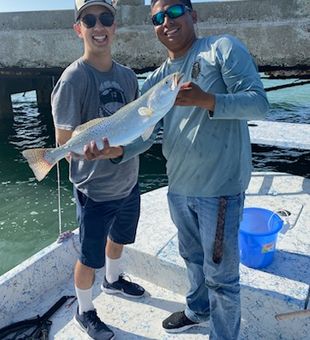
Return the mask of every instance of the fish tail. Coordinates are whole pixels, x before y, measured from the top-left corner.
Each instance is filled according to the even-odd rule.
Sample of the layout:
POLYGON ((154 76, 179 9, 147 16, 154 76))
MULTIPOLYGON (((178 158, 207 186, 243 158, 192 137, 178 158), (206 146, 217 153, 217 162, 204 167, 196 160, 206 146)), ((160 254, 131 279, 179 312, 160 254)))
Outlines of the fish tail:
POLYGON ((45 157, 46 152, 53 150, 52 148, 48 149, 42 148, 36 149, 28 149, 23 151, 22 154, 26 159, 36 178, 39 181, 43 180, 48 173, 56 163, 56 162, 52 163, 52 164, 47 161, 45 157))

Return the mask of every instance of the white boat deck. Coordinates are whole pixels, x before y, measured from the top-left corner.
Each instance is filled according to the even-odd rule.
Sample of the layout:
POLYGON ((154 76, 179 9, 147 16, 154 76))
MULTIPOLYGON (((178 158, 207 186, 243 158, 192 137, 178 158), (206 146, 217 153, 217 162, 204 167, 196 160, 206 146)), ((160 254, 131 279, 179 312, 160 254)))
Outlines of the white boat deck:
POLYGON ((251 140, 251 143, 256 144, 260 144, 279 147, 288 148, 294 148, 299 149, 310 150, 310 124, 301 124, 280 122, 262 121, 252 121, 248 122, 251 140))
MULTIPOLYGON (((284 227, 277 240, 277 248, 273 263, 264 269, 251 269, 241 265, 241 286, 242 308, 241 339, 266 339, 309 340, 310 317, 297 317, 280 321, 275 320, 275 314, 297 311, 304 308, 310 282, 310 199, 310 180, 301 177, 280 173, 257 173, 253 174, 246 198, 246 206, 266 208, 270 210, 286 209, 291 213, 286 222, 290 224, 289 228, 284 227)), ((142 299, 132 300, 118 296, 110 296, 100 291, 100 283, 103 273, 98 271, 94 294, 94 302, 100 317, 116 332, 116 339, 208 339, 208 325, 177 335, 168 335, 161 329, 161 321, 172 312, 184 309, 184 294, 188 288, 184 263, 178 254, 176 230, 170 219, 166 199, 166 187, 142 195, 141 215, 136 243, 126 248, 124 256, 126 264, 126 272, 145 287, 149 294, 142 299)), ((62 295, 74 295, 72 273, 73 268, 78 252, 78 240, 76 235, 62 244, 53 244, 9 272, 0 277, 0 312, 0 327, 16 321, 45 313, 62 295)), ((75 325, 73 319, 77 304, 76 300, 71 306, 69 301, 51 319, 53 323, 49 339, 88 339, 75 325)))

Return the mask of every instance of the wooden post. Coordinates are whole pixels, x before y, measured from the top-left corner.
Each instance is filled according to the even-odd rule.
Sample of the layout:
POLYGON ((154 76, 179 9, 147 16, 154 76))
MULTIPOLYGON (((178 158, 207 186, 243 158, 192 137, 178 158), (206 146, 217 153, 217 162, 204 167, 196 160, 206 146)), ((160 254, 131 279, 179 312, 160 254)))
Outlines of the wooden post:
POLYGON ((0 113, 1 117, 0 118, 2 118, 6 116, 11 115, 13 111, 12 109, 12 105, 11 96, 8 90, 7 85, 7 81, 5 78, 3 79, 0 78, 0 113))
POLYGON ((49 77, 41 77, 35 80, 36 86, 37 102, 39 110, 39 111, 43 110, 50 109, 51 105, 51 98, 52 84, 51 77, 47 76, 49 77))

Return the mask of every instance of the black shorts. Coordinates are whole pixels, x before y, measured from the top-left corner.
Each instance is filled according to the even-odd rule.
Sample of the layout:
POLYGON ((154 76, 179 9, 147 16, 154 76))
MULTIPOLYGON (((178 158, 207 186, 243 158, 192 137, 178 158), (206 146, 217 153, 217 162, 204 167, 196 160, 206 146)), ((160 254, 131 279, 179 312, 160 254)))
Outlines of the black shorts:
POLYGON ((92 268, 100 268, 104 266, 105 262, 105 249, 108 235, 113 242, 120 244, 133 244, 135 240, 137 227, 140 214, 140 195, 138 183, 129 195, 122 199, 100 202, 95 202, 85 195, 76 189, 74 189, 74 195, 76 199, 77 219, 79 224, 81 249, 80 261, 85 265, 92 268))

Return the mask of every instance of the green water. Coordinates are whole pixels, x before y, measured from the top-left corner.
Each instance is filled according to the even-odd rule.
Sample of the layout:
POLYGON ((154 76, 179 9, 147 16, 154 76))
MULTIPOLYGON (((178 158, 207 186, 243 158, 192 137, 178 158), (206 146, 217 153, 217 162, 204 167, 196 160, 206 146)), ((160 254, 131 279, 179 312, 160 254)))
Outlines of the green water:
MULTIPOLYGON (((1 184, 0 199, 2 203, 0 207, 0 274, 4 273, 18 264, 22 261, 56 240, 59 234, 58 199, 57 174, 56 166, 42 182, 38 182, 34 179, 33 174, 21 154, 22 150, 29 147, 48 147, 54 144, 53 126, 50 112, 39 112, 34 101, 34 93, 28 93, 24 96, 20 95, 14 97, 14 117, 2 118, 0 125, 0 172, 1 184)), ((165 163, 161 157, 159 146, 155 147, 152 152, 147 153, 141 157, 141 165, 140 186, 142 193, 167 184, 165 172, 165 163)), ((60 173, 61 227, 62 231, 75 229, 77 227, 75 219, 75 206, 72 196, 72 186, 68 179, 68 163, 63 159, 60 163, 60 173)))

